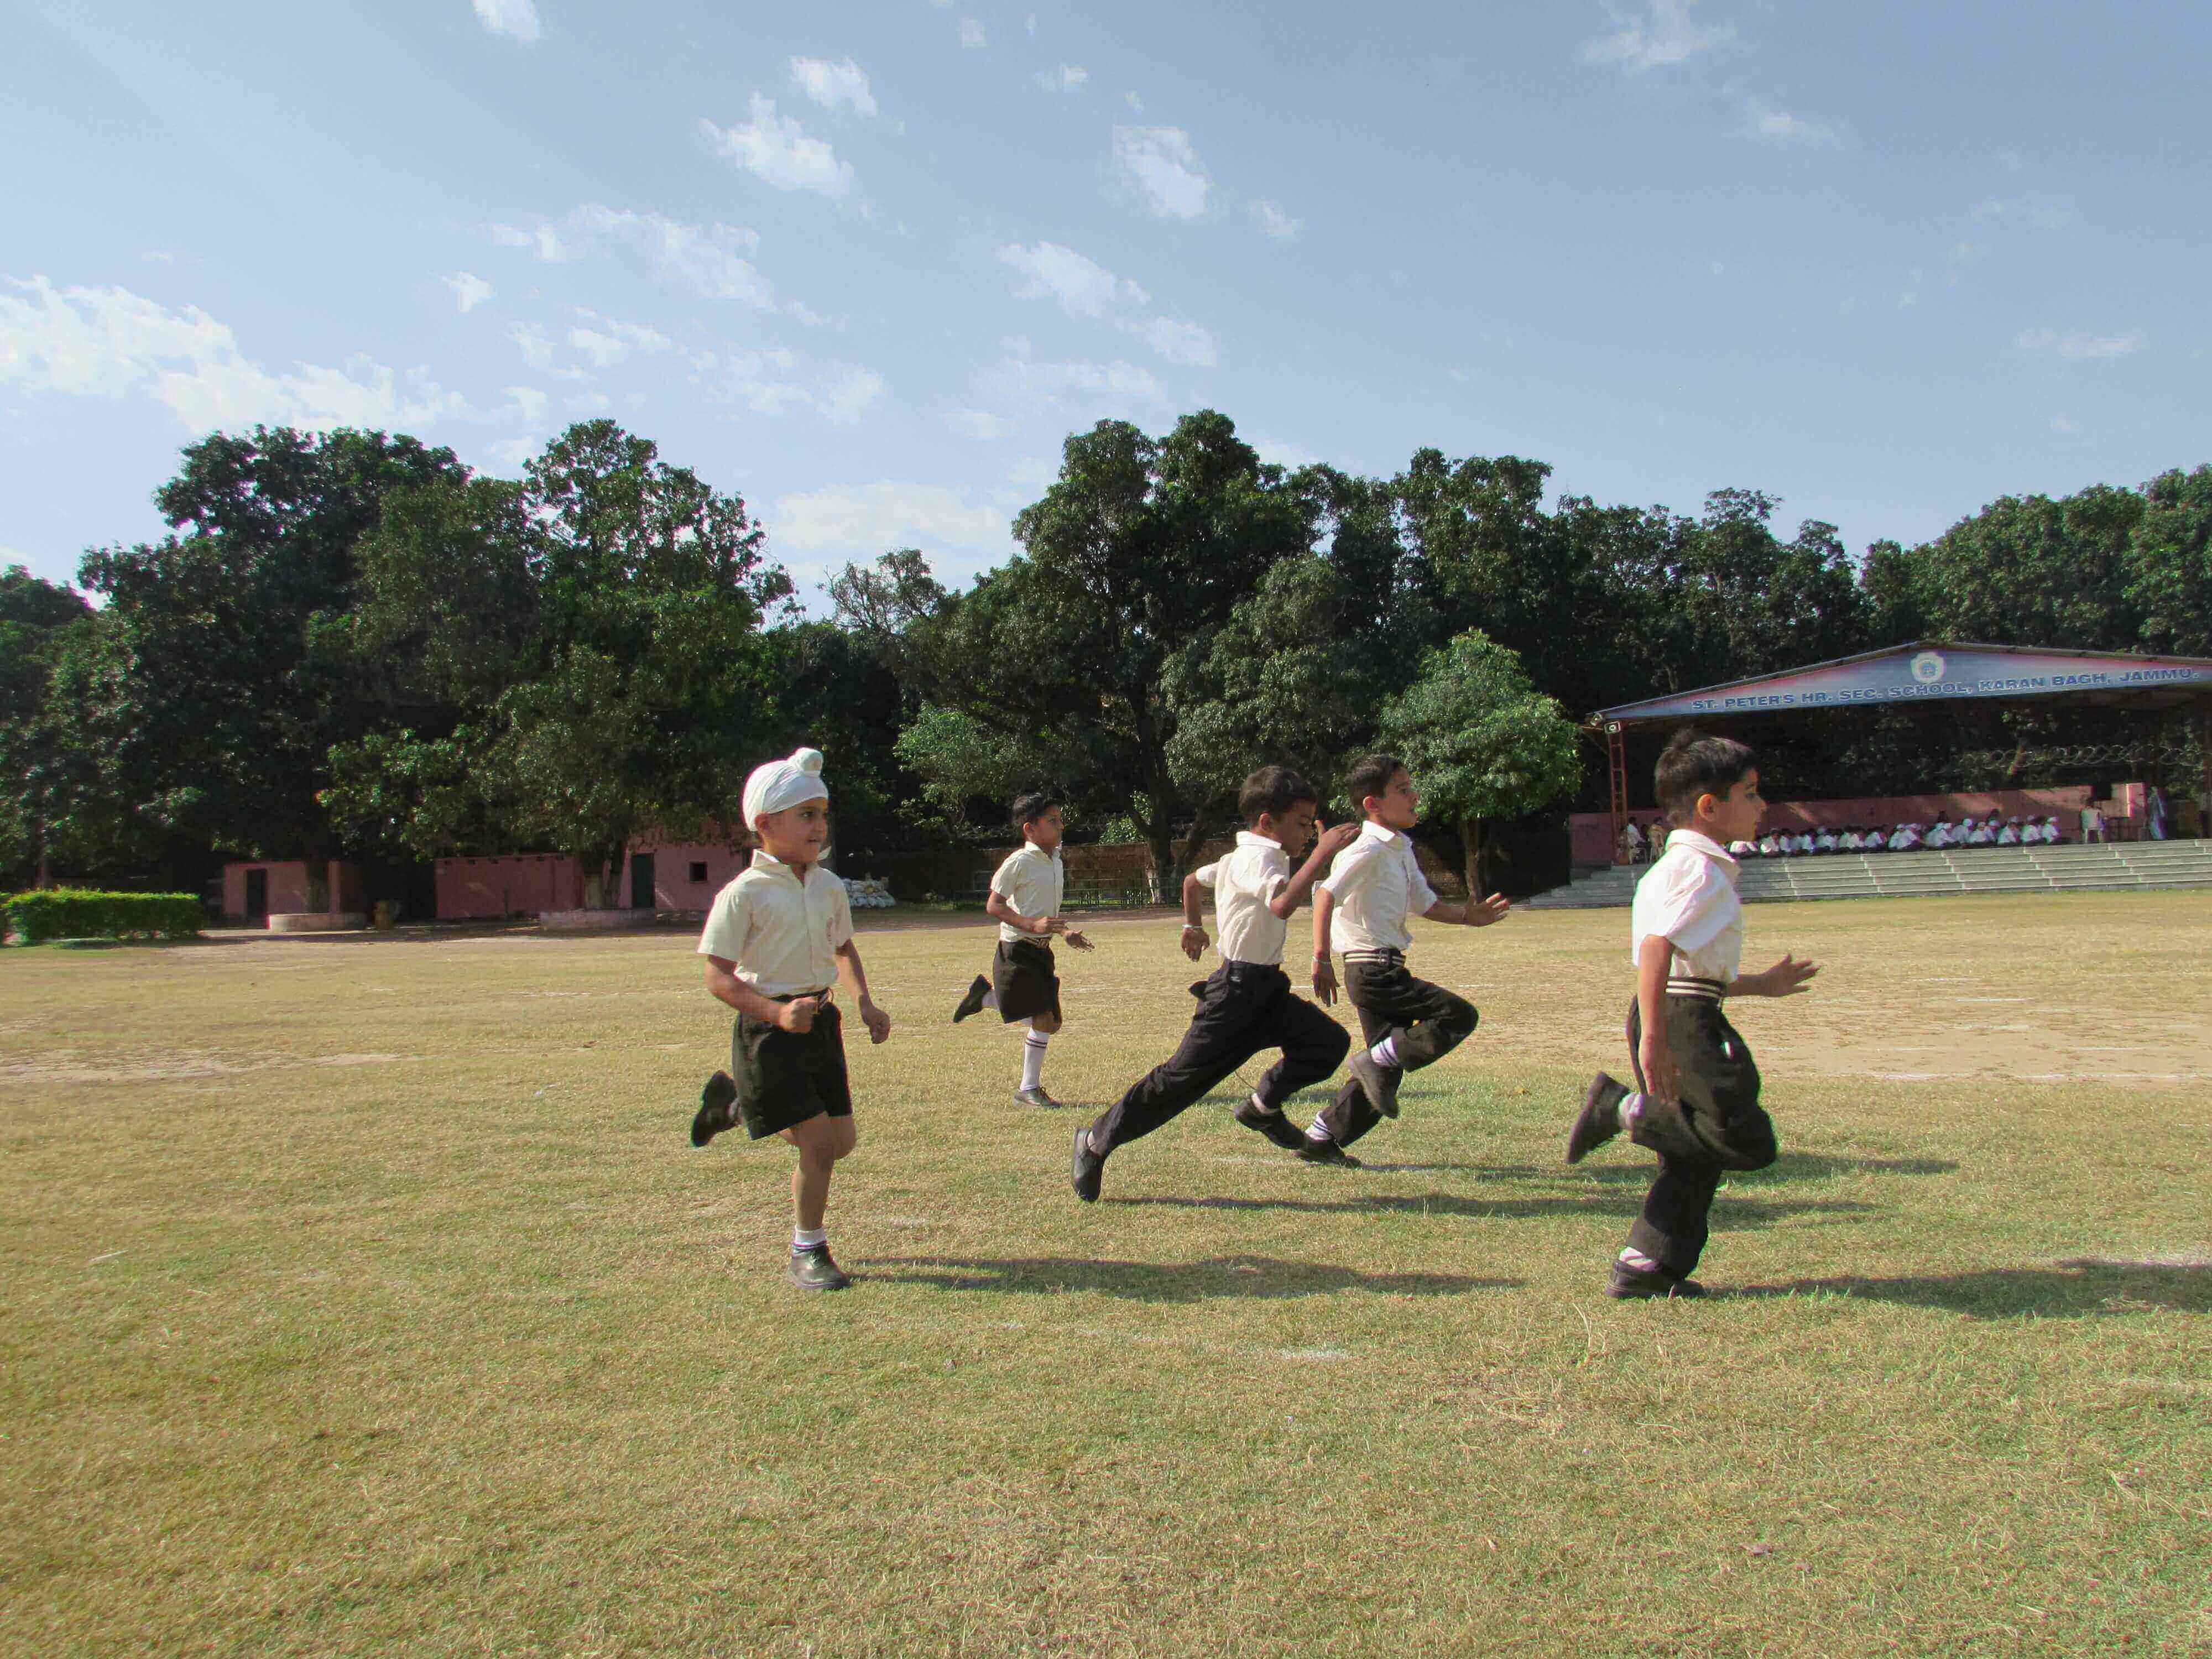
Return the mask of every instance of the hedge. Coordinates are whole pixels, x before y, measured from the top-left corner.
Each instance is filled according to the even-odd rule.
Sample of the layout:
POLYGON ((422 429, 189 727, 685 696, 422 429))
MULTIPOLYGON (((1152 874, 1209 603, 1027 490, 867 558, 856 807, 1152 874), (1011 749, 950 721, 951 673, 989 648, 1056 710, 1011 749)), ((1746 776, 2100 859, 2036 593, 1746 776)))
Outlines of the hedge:
POLYGON ((199 933, 204 920, 200 900, 190 894, 143 894, 59 889, 19 892, 0 902, 9 930, 27 944, 66 938, 191 937, 199 933))

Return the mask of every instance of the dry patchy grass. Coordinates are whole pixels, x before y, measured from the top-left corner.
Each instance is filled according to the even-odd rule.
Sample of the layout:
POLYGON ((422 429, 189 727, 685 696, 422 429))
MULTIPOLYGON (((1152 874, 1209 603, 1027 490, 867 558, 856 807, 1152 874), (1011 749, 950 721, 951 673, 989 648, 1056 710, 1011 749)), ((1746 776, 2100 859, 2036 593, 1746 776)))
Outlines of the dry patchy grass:
MULTIPOLYGON (((990 947, 984 927, 872 928, 862 943, 899 1030, 886 1048, 853 1047, 862 1148, 840 1171, 831 1226, 855 1289, 808 1299, 782 1284, 788 1155, 736 1139, 694 1153, 683 1129, 726 1037, 684 937, 231 941, 187 948, 0 954, 0 1106, 6 1250, 0 1646, 38 1654, 1414 1655, 2212 1653, 2212 1376, 2204 974, 2212 897, 2101 895, 1755 908, 1753 956, 1790 948, 1830 963, 1814 997, 1746 1008, 1786 1155, 1723 1194, 1701 1305, 1613 1305, 1597 1291, 1649 1168, 1633 1148, 1564 1169, 1564 1124, 1591 1066, 1615 1063, 1628 981, 1623 913, 1529 913, 1486 933, 1424 929, 1416 963, 1483 1007, 1474 1042, 1412 1085, 1361 1174, 1301 1167, 1228 1121, 1228 1091, 1114 1159, 1095 1209, 1066 1191, 1066 1121, 1013 1108, 1012 1034, 945 1015, 990 947)), ((1048 1073, 1058 1094, 1096 1107, 1171 1047, 1190 1006, 1171 923, 1103 921, 1094 957, 1063 956, 1070 1021, 1048 1073)))

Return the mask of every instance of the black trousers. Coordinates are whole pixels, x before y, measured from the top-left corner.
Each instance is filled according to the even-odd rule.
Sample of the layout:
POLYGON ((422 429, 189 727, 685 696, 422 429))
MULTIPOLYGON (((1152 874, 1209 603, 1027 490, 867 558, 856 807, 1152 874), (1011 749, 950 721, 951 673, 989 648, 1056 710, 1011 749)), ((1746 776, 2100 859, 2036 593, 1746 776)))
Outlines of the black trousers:
MULTIPOLYGON (((1430 1066, 1462 1043, 1478 1027, 1479 1012, 1469 1002, 1444 988, 1411 975, 1401 957, 1346 959, 1345 994, 1359 1017, 1364 1043, 1371 1048, 1387 1036, 1394 1037, 1402 1072, 1430 1066)), ((1323 1126, 1340 1145, 1351 1145, 1381 1120, 1356 1082, 1348 1079, 1321 1116, 1323 1126)))
MULTIPOLYGON (((1646 1097, 1631 1139, 1659 1154, 1659 1170, 1626 1243, 1672 1273, 1686 1276, 1695 1267, 1708 1238, 1710 1208, 1725 1173, 1765 1168, 1778 1155, 1773 1125, 1759 1104, 1760 1078, 1750 1050, 1714 999, 1669 994, 1666 1006, 1667 1036, 1678 1073, 1679 1104, 1646 1097)), ((1639 1091, 1645 1082, 1640 1062, 1641 1009, 1632 1002, 1626 1029, 1639 1091)))
POLYGON ((1283 1056, 1263 1077, 1255 1091, 1264 1105, 1279 1109, 1296 1091, 1325 1080, 1342 1061, 1350 1044, 1345 1029, 1316 1005, 1292 994, 1287 977, 1278 966, 1229 962, 1219 967, 1200 988, 1199 1007, 1176 1053, 1130 1088, 1091 1127, 1092 1145, 1103 1154, 1157 1129, 1194 1103, 1262 1049, 1280 1048, 1283 1056))

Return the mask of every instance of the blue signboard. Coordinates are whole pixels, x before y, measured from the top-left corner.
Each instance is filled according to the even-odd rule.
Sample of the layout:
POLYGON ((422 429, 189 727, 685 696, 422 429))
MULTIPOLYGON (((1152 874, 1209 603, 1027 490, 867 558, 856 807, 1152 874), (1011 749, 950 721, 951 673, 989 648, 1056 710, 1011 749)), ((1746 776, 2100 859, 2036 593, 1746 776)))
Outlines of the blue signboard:
POLYGON ((1834 662, 1732 684, 1708 688, 1601 711, 1601 720, 1643 720, 1743 714, 1926 701, 2046 696, 2068 692, 2200 687, 2212 692, 2212 661, 2200 659, 2136 657, 2103 653, 2072 653, 1971 646, 1927 645, 1834 662))

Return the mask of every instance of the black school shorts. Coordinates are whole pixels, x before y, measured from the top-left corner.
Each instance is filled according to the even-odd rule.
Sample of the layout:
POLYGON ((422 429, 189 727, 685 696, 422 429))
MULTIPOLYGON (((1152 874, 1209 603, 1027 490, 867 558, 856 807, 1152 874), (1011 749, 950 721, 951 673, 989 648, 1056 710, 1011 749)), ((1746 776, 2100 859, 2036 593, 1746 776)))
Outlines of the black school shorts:
POLYGON ((749 1135, 755 1140, 774 1135, 817 1115, 851 1116, 853 1109, 842 1035, 842 1018, 836 1004, 826 1003, 818 1009, 810 1031, 792 1033, 771 1023, 738 1013, 733 1029, 731 1071, 737 1087, 737 1106, 749 1135))

